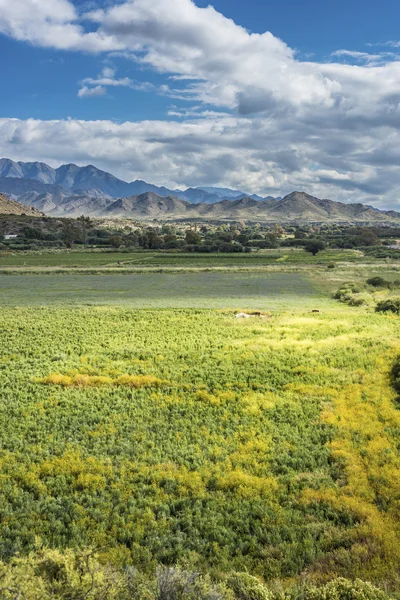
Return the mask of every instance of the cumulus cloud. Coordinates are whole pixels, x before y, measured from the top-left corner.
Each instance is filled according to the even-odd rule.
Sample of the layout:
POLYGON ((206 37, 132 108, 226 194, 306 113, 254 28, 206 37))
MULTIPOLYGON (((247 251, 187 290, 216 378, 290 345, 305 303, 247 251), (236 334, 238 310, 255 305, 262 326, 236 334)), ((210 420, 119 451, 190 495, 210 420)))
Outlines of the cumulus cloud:
POLYGON ((78 92, 78 96, 80 97, 101 96, 107 94, 107 87, 128 87, 132 88, 135 87, 133 81, 127 77, 119 79, 115 78, 116 70, 108 66, 103 68, 101 74, 96 78, 86 78, 82 80, 81 87, 78 92))
POLYGON ((81 121, 73 120, 53 121, 0 119, 0 155, 22 160, 41 160, 55 166, 72 160, 81 165, 92 163, 127 180, 138 178, 173 188, 194 185, 218 184, 257 193, 281 195, 297 189, 303 189, 319 197, 326 197, 347 202, 361 201, 383 207, 397 207, 400 184, 398 169, 392 156, 399 157, 400 133, 389 135, 386 128, 355 138, 351 130, 346 136, 339 129, 321 130, 305 126, 294 132, 291 118, 278 121, 216 114, 206 117, 195 117, 182 122, 152 121, 116 123, 111 121, 81 121))
POLYGON ((93 87, 89 87, 85 85, 84 85, 79 89, 78 93, 78 97, 84 98, 87 97, 93 97, 104 96, 107 92, 106 88, 101 85, 97 85, 93 87))
POLYGON ((325 62, 301 60, 287 44, 269 32, 253 34, 210 7, 200 8, 191 0, 119 0, 99 10, 94 3, 87 4, 84 13, 67 0, 0 0, 0 32, 22 41, 57 49, 91 52, 104 56, 123 57, 166 76, 165 83, 157 86, 126 77, 118 78, 114 69, 108 66, 96 77, 88 77, 81 82, 80 97, 103 95, 109 87, 124 87, 157 93, 189 101, 189 109, 171 108, 168 120, 118 124, 113 122, 1 120, 1 154, 15 157, 58 161, 95 162, 127 179, 137 177, 169 185, 219 184, 245 188, 257 193, 284 193, 295 188, 305 188, 313 194, 346 201, 361 200, 396 207, 400 182, 397 164, 400 130, 400 62, 395 52, 370 53, 340 49, 325 62))

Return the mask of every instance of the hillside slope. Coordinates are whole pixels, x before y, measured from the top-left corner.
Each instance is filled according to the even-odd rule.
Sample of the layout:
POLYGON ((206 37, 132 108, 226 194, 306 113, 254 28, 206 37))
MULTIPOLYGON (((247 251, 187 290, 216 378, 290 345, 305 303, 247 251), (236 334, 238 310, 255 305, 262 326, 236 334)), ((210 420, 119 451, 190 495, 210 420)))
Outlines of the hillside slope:
POLYGON ((43 216, 43 213, 32 207, 26 206, 14 200, 11 200, 2 194, 0 194, 0 215, 9 214, 17 215, 38 216, 43 216))
POLYGON ((202 203, 195 204, 172 196, 163 197, 152 192, 148 192, 124 198, 114 199, 102 196, 86 196, 84 192, 60 197, 56 202, 51 194, 26 194, 20 197, 51 216, 77 217, 83 214, 93 217, 108 217, 131 218, 141 220, 165 219, 169 220, 186 219, 217 220, 246 220, 266 222, 338 222, 342 223, 365 222, 377 223, 399 221, 400 213, 393 211, 381 211, 362 204, 346 204, 326 199, 322 200, 302 192, 294 192, 280 200, 268 199, 261 202, 250 197, 246 197, 235 200, 223 200, 214 204, 202 203))

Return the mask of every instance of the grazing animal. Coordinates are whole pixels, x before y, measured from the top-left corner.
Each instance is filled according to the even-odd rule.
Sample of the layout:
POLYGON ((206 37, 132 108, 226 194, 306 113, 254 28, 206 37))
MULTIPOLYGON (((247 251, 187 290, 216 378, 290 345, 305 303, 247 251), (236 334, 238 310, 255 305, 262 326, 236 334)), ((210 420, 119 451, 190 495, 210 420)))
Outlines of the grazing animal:
POLYGON ((250 318, 250 315, 246 313, 239 313, 234 316, 237 318, 244 318, 246 319, 250 318))
POLYGON ((314 309, 316 310, 312 310, 312 313, 320 313, 320 310, 314 309))

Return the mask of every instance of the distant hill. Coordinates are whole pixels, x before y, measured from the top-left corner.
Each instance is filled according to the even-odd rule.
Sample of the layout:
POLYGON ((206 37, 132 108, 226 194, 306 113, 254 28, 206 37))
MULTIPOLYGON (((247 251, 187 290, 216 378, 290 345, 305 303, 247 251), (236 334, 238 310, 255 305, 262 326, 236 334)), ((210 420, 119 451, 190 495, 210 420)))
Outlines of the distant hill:
POLYGON ((14 200, 11 200, 2 194, 0 194, 0 215, 10 214, 15 215, 21 215, 25 214, 28 216, 42 216, 44 214, 34 208, 27 206, 25 206, 14 200))
POLYGON ((172 196, 194 203, 203 202, 209 204, 217 202, 224 198, 233 198, 247 193, 228 189, 215 188, 216 192, 198 188, 189 188, 185 190, 171 190, 165 187, 161 187, 139 180, 128 183, 92 165, 81 167, 74 164, 66 164, 54 169, 45 163, 35 162, 16 162, 3 157, 0 161, 0 190, 17 197, 21 192, 21 186, 26 191, 39 191, 33 182, 46 186, 54 186, 46 188, 40 187, 40 193, 54 193, 55 186, 65 194, 78 193, 93 196, 92 190, 96 190, 98 195, 114 198, 128 197, 149 192, 155 193, 163 197, 172 196), (18 184, 18 180, 27 182, 24 184, 18 184), (5 183, 6 178, 9 182, 5 183))
POLYGON ((282 198, 263 198, 227 188, 201 187, 183 190, 171 190, 138 180, 128 183, 90 165, 85 167, 69 164, 53 169, 44 163, 31 163, 15 162, 9 159, 0 159, 0 192, 5 193, 8 197, 52 216, 76 217, 83 214, 93 217, 121 217, 145 220, 160 219, 202 219, 225 220, 249 220, 267 222, 364 222, 387 222, 400 220, 400 213, 393 211, 383 211, 361 204, 348 204, 314 197, 304 192, 294 192, 282 198))
POLYGON ((208 187, 199 187, 195 189, 206 191, 205 192, 218 196, 221 199, 240 199, 244 197, 249 197, 253 199, 263 201, 261 200, 267 199, 255 194, 251 195, 245 192, 237 190, 232 190, 228 188, 208 187))
POLYGON ((322 200, 302 192, 294 192, 280 200, 270 199, 259 201, 249 197, 232 200, 225 200, 212 204, 200 203, 194 204, 173 196, 163 197, 151 192, 120 199, 98 198, 89 198, 83 195, 66 196, 60 203, 53 205, 47 195, 39 195, 34 203, 48 214, 54 216, 66 216, 71 217, 85 214, 90 216, 132 218, 138 220, 150 221, 154 219, 167 220, 190 219, 215 220, 247 220, 265 222, 306 222, 377 223, 400 221, 400 213, 393 211, 381 211, 362 204, 345 204, 326 199, 322 200))

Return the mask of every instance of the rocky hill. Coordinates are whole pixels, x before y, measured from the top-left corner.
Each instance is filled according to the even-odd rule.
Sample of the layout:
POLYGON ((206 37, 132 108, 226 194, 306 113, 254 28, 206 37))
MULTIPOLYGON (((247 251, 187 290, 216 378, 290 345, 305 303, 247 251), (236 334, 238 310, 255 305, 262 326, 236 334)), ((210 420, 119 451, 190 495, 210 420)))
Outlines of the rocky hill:
POLYGON ((177 219, 194 218, 216 220, 256 220, 267 222, 379 222, 400 221, 400 214, 393 211, 384 212, 361 204, 345 204, 326 199, 322 200, 302 192, 294 192, 280 200, 269 199, 261 202, 248 197, 237 200, 225 200, 212 204, 200 203, 195 205, 171 196, 164 198, 152 193, 147 193, 115 201, 105 209, 101 211, 101 215, 136 218, 140 220, 163 219, 177 219))
POLYGON ((163 197, 151 192, 114 200, 103 196, 87 196, 85 193, 55 196, 51 194, 27 193, 21 196, 25 203, 30 202, 39 210, 50 216, 74 218, 83 215, 94 217, 127 218, 145 221, 150 221, 154 219, 165 220, 197 219, 204 220, 247 220, 265 222, 303 222, 378 223, 400 221, 400 213, 393 211, 381 211, 362 204, 346 204, 326 199, 322 200, 302 192, 293 192, 280 200, 268 199, 261 202, 250 197, 246 197, 235 200, 223 200, 215 204, 200 203, 196 204, 171 196, 163 197))
POLYGON ((71 195, 78 193, 93 196, 93 190, 98 195, 116 199, 138 195, 148 192, 155 193, 162 197, 173 196, 192 203, 204 202, 209 204, 219 201, 224 198, 235 198, 248 195, 237 190, 215 188, 189 188, 185 190, 172 190, 162 186, 160 187, 141 180, 136 180, 129 183, 91 165, 80 167, 74 164, 65 164, 55 169, 44 163, 38 162, 17 162, 3 157, 0 161, 0 191, 11 194, 17 199, 21 193, 29 192, 71 195))
POLYGON ((11 200, 2 194, 0 194, 0 216, 5 214, 10 215, 19 215, 36 216, 38 217, 43 216, 43 213, 32 207, 24 205, 14 200, 11 200))
POLYGON ((83 214, 91 217, 130 218, 144 220, 162 219, 247 220, 266 222, 306 222, 377 223, 399 221, 400 213, 393 211, 381 211, 362 204, 350 204, 317 198, 306 193, 296 191, 282 198, 266 197, 244 194, 239 191, 226 188, 189 188, 184 191, 158 187, 140 180, 128 183, 90 165, 85 167, 69 164, 54 169, 43 163, 31 163, 15 162, 9 159, 0 159, 0 193, 5 193, 9 198, 49 215, 59 217, 77 217, 83 214))

